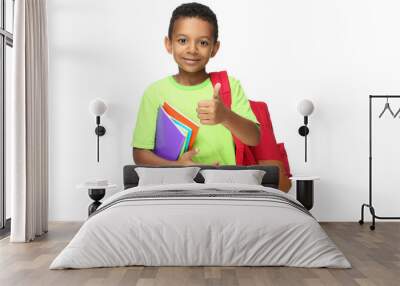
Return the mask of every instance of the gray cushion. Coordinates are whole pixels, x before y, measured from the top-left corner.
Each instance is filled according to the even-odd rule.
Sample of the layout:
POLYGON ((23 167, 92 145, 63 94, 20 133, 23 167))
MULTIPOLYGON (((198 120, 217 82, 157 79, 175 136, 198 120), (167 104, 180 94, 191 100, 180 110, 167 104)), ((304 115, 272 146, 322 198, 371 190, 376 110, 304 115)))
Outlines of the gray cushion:
POLYGON ((135 169, 139 177, 138 186, 151 185, 175 184, 186 183, 195 183, 194 179, 200 169, 199 167, 193 167, 171 168, 159 168, 149 167, 151 168, 143 167, 138 167, 135 169))
POLYGON ((233 183, 240 184, 257 185, 261 185, 264 176, 266 172, 262 170, 215 170, 209 169, 207 170, 201 170, 200 173, 204 177, 205 183, 233 183))

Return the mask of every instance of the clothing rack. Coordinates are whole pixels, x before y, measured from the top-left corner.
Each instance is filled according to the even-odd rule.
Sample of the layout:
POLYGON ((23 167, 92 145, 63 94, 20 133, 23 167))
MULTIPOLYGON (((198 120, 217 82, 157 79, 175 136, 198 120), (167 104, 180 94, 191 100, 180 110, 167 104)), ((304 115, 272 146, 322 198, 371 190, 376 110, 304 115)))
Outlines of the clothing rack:
POLYGON ((400 217, 385 217, 376 215, 375 210, 373 206, 372 199, 372 103, 373 99, 380 98, 387 98, 385 99, 394 98, 400 98, 400 95, 370 95, 369 98, 369 202, 367 205, 366 203, 362 204, 361 209, 361 220, 360 218, 359 223, 361 226, 364 222, 364 207, 368 207, 372 216, 372 224, 370 227, 371 231, 375 229, 375 219, 380 219, 389 220, 400 219, 400 217))

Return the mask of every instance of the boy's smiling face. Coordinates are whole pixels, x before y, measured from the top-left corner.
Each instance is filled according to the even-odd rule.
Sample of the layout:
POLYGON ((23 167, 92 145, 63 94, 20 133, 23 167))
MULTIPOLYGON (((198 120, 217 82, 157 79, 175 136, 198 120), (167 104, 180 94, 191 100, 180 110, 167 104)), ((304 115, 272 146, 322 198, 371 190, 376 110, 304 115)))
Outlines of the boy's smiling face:
POLYGON ((168 52, 173 55, 174 59, 180 68, 186 72, 191 73, 195 73, 204 70, 210 58, 215 56, 219 48, 219 42, 214 40, 214 33, 212 24, 206 21, 196 17, 183 17, 177 19, 174 24, 173 31, 171 40, 167 36, 165 39, 165 45, 168 52))

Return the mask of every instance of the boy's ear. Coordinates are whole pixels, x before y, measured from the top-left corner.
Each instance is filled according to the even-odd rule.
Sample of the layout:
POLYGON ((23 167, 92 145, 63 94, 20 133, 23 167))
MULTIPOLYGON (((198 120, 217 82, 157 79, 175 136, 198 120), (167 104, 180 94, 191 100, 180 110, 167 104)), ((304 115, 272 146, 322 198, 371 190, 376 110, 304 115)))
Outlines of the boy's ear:
POLYGON ((214 45, 211 55, 211 57, 214 57, 217 53, 219 49, 220 45, 220 43, 218 40, 214 45))
POLYGON ((164 44, 166 49, 169 54, 172 54, 172 45, 170 40, 166 35, 164 39, 164 44))

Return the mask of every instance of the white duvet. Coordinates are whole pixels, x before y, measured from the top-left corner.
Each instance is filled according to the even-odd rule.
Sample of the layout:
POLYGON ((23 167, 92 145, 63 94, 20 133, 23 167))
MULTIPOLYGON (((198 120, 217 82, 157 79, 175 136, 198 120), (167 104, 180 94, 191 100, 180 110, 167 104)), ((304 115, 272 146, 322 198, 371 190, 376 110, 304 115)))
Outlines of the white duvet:
MULTIPOLYGON (((158 266, 278 266, 350 268, 350 264, 313 217, 288 204, 254 198, 208 198, 186 197, 184 198, 157 198, 127 201, 123 201, 104 209, 87 220, 72 240, 50 265, 50 269, 103 267, 135 265, 158 266)), ((192 184, 136 187, 122 191, 105 200, 100 208, 115 200, 132 192, 179 190, 201 190, 212 188, 222 191, 227 190, 260 190, 281 195, 295 202, 293 198, 277 190, 261 186, 224 184, 192 184)))

